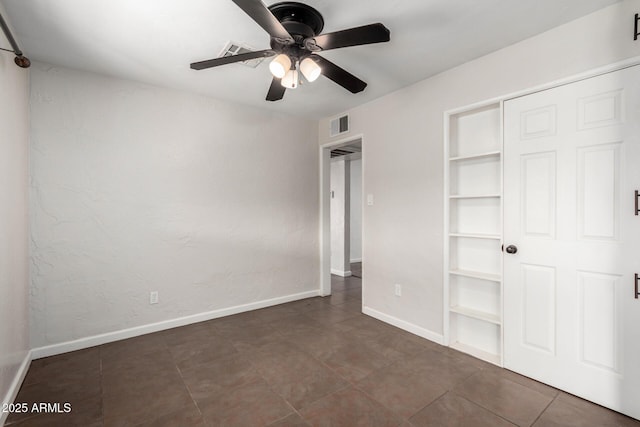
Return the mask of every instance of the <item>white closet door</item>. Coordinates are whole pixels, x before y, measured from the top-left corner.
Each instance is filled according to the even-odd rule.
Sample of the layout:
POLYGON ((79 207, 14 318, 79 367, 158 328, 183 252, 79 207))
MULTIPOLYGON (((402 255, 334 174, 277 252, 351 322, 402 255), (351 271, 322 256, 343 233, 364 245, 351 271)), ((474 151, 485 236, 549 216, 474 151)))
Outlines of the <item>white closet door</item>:
POLYGON ((640 418, 640 300, 634 297, 634 273, 640 273, 640 216, 635 215, 634 190, 640 189, 640 67, 633 67, 505 102, 504 193, 504 246, 517 246, 517 253, 504 253, 504 347, 505 367, 636 418, 640 418))

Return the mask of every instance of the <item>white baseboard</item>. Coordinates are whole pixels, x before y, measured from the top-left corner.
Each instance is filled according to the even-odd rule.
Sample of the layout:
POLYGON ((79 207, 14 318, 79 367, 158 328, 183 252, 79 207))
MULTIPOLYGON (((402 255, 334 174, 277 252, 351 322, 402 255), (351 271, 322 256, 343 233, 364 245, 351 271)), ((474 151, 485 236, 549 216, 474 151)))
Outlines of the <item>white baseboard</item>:
POLYGON ((362 262, 362 258, 358 258, 356 259, 352 259, 351 258, 350 263, 358 263, 362 262))
POLYGON ((75 340, 32 349, 31 356, 33 360, 78 350, 160 331, 214 319, 231 315, 268 307, 302 299, 319 296, 321 291, 316 290, 235 306, 164 321, 135 327, 88 337, 75 340))
POLYGON ((331 269, 331 274, 336 275, 343 277, 349 277, 353 274, 352 273, 351 271, 342 271, 334 269, 331 269))
POLYGON ((363 313, 404 330, 441 345, 444 345, 444 336, 406 321, 397 318, 383 313, 366 306, 363 306, 363 313))
MULTIPOLYGON (((4 398, 1 403, 4 404, 9 404, 14 403, 21 386, 28 371, 32 358, 32 354, 30 350, 26 355, 19 368, 4 398)), ((4 425, 9 413, 4 411, 0 410, 0 426, 4 425)))

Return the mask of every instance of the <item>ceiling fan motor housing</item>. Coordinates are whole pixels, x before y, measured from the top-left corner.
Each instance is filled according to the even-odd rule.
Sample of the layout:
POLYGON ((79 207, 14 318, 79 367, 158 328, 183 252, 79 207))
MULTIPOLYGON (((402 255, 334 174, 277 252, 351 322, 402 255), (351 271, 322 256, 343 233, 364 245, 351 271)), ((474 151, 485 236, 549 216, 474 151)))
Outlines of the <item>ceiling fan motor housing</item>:
POLYGON ((315 9, 307 5, 296 2, 280 2, 268 7, 269 11, 273 14, 292 37, 296 43, 292 44, 283 43, 275 38, 271 38, 271 48, 276 51, 284 53, 298 60, 305 56, 309 56, 309 51, 314 51, 321 50, 313 44, 305 43, 306 40, 315 36, 321 33, 324 27, 324 20, 321 14, 315 9))
POLYGON ((299 34, 305 37, 312 37, 321 33, 324 27, 324 20, 320 12, 310 6, 296 2, 279 2, 268 7, 269 10, 292 35, 299 34))

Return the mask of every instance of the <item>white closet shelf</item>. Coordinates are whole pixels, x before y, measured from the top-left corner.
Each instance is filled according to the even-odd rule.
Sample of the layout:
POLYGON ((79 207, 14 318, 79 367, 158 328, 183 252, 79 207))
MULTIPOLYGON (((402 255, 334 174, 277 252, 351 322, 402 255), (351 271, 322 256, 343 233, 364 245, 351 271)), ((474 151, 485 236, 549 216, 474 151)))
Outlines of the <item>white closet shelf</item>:
POLYGON ((499 366, 502 362, 502 316, 500 307, 502 299, 502 281, 499 245, 502 239, 502 165, 504 156, 502 152, 502 103, 496 102, 449 114, 446 134, 444 164, 445 172, 445 216, 448 220, 445 225, 444 240, 446 261, 445 274, 446 297, 443 306, 450 329, 446 337, 450 347, 499 366))
POLYGON ((501 282, 501 275, 467 270, 458 269, 454 269, 449 271, 450 274, 455 275, 468 277, 480 279, 490 281, 497 282, 501 282))
POLYGON ((450 307, 450 312, 456 313, 464 316, 484 321, 498 325, 502 323, 499 316, 495 314, 473 309, 457 305, 450 307))
POLYGON ((463 343, 458 342, 450 343, 450 347, 454 349, 471 355, 488 362, 496 365, 501 366, 501 356, 497 354, 491 353, 484 351, 472 346, 467 345, 463 343))
POLYGON ((501 240, 501 236, 496 234, 492 234, 470 233, 450 233, 449 236, 452 237, 472 238, 479 239, 501 240))
POLYGON ((496 198, 498 199, 502 196, 499 194, 493 193, 495 194, 489 194, 469 195, 450 195, 449 198, 452 199, 468 199, 489 198, 496 198))
POLYGON ((458 156, 449 158, 449 161, 453 162, 456 161, 460 161, 478 159, 488 157, 500 157, 501 155, 501 151, 492 151, 488 152, 480 153, 470 155, 458 156))

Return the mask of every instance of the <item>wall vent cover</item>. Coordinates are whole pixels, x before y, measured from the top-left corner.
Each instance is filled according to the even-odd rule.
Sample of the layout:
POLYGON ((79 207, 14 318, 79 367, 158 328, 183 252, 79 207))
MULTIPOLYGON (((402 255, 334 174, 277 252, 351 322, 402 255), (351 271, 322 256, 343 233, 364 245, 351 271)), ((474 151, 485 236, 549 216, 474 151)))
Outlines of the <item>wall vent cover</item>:
MULTIPOLYGON (((229 41, 221 52, 219 57, 226 57, 245 53, 254 52, 255 50, 246 45, 237 42, 229 41)), ((263 62, 265 57, 258 58, 240 63, 244 65, 253 68, 255 68, 263 62)))
POLYGON ((330 121, 330 136, 333 137, 349 132, 349 115, 343 115, 345 116, 338 117, 330 121))
POLYGON ((362 152, 362 145, 360 141, 356 143, 340 147, 333 149, 330 153, 330 157, 333 158, 357 154, 362 152))

